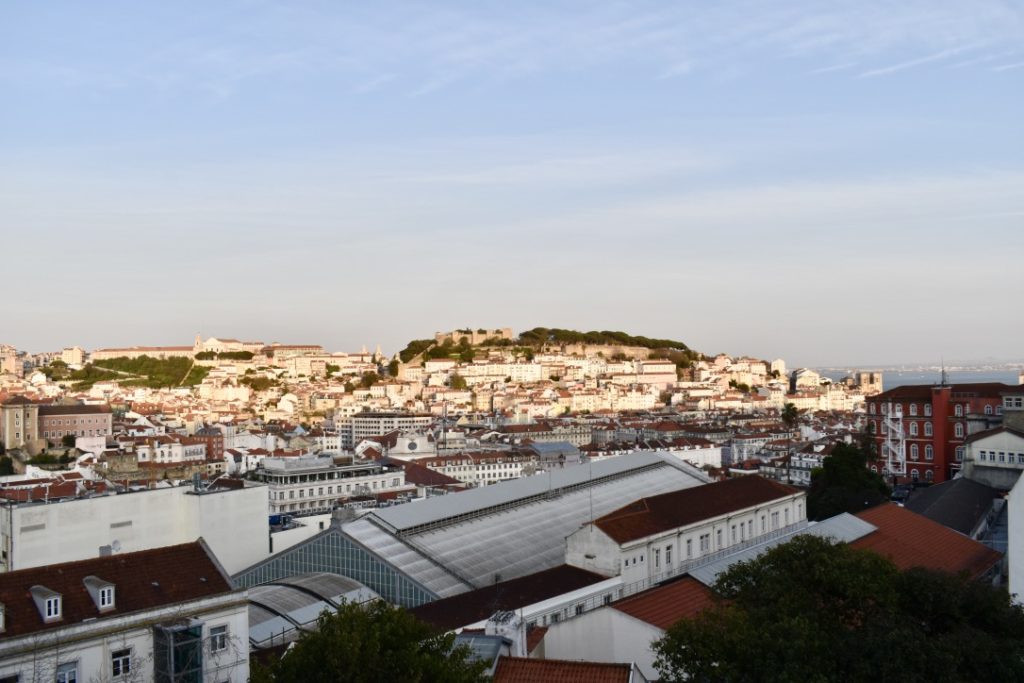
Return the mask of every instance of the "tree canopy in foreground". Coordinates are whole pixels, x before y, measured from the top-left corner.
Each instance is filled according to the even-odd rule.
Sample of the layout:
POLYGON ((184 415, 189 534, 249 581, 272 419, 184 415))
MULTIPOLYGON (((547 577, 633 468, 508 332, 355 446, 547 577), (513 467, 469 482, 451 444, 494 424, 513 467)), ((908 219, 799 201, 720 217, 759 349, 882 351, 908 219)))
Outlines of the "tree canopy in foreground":
POLYGON ((454 634, 436 634, 431 627, 417 619, 410 612, 379 601, 367 605, 343 604, 336 614, 323 613, 316 629, 303 635, 291 650, 268 668, 255 666, 251 680, 255 683, 284 682, 318 683, 400 681, 414 683, 452 682, 465 683, 484 681, 485 663, 470 661, 468 648, 453 648, 454 634))
POLYGON ((1005 591, 962 577, 917 568, 902 572, 882 556, 805 534, 750 561, 737 564, 720 576, 716 586, 721 601, 695 619, 679 621, 655 644, 656 666, 665 681, 866 681, 1024 681, 1024 611, 1011 603, 1005 591))

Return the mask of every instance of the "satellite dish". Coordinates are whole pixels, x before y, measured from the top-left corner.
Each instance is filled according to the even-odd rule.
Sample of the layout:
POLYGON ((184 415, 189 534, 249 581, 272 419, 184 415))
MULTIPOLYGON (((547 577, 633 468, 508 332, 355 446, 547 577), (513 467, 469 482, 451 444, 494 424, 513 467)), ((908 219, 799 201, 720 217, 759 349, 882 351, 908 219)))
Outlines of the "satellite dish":
POLYGON ((111 544, 111 550, 116 553, 120 551, 121 549, 121 545, 120 541, 116 540, 113 540, 111 544))

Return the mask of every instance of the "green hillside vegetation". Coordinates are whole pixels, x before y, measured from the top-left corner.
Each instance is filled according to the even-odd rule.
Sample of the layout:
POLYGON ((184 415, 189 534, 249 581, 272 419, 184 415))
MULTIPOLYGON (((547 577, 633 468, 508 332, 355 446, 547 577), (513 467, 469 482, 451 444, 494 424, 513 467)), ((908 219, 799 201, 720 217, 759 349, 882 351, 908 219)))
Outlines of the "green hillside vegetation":
POLYGON ((520 334, 518 341, 519 345, 573 344, 635 346, 651 349, 672 349, 684 351, 689 350, 688 346, 682 342, 666 339, 657 339, 632 335, 619 331, 596 331, 582 332, 566 329, 537 327, 520 334))
POLYGON ((192 386, 200 383, 209 372, 209 368, 194 366, 191 360, 187 358, 156 359, 145 355, 133 359, 125 357, 101 360, 86 365, 80 370, 71 372, 62 378, 75 382, 74 389, 86 389, 101 381, 118 381, 124 386, 141 386, 151 388, 158 388, 180 386, 192 386))
MULTIPOLYGON (((478 346, 508 348, 518 355, 531 361, 537 348, 545 345, 580 344, 595 346, 629 346, 650 349, 649 358, 670 360, 679 368, 690 367, 694 361, 701 358, 701 354, 692 350, 684 343, 676 340, 651 338, 631 335, 620 331, 597 331, 581 332, 567 329, 538 327, 524 332, 516 339, 489 338, 478 346)), ((457 344, 448 339, 441 345, 430 339, 412 340, 398 355, 402 363, 408 363, 419 354, 423 354, 423 360, 449 358, 469 362, 476 356, 476 350, 464 339, 457 344)))
POLYGON ((222 352, 204 351, 195 354, 195 360, 251 360, 254 356, 253 352, 245 351, 228 351, 222 352))

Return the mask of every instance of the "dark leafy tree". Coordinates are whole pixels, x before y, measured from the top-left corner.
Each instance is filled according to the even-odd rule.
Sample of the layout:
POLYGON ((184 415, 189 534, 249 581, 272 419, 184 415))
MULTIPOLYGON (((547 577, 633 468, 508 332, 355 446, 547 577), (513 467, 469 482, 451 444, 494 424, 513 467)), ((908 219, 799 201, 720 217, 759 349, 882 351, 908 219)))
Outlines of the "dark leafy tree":
POLYGON ((781 419, 786 426, 791 428, 796 425, 799 415, 799 411, 794 403, 786 402, 783 407, 781 413, 781 419))
POLYGON ((832 453, 824 459, 822 467, 812 471, 811 485, 808 494, 808 513, 811 519, 820 520, 845 512, 855 513, 874 506, 887 500, 890 494, 890 490, 881 476, 867 468, 867 454, 859 447, 849 444, 838 444, 833 449, 832 453))
POLYGON ((376 683, 380 681, 472 683, 485 681, 485 663, 471 660, 468 648, 453 648, 454 634, 438 634, 406 610, 379 601, 369 605, 343 604, 335 615, 321 615, 316 629, 303 635, 294 648, 268 668, 255 667, 251 679, 255 683, 285 682, 290 683, 376 683))
POLYGON ((655 646, 656 665, 664 681, 896 681, 931 682, 1024 680, 1024 610, 1012 604, 1005 592, 967 578, 918 569, 903 573, 882 556, 805 534, 754 559, 731 567, 715 584, 721 601, 696 618, 677 622, 655 646))

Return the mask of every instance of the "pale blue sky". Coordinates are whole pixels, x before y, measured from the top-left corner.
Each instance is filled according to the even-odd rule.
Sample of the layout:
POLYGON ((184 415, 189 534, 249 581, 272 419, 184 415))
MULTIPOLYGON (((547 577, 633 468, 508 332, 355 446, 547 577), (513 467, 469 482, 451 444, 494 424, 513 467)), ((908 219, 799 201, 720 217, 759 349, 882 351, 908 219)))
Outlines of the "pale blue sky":
POLYGON ((563 326, 680 338, 701 351, 786 357, 791 364, 867 364, 1024 356, 1020 274, 1024 244, 1024 3, 993 0, 892 2, 445 2, 5 2, 0 9, 0 243, 5 279, 0 340, 31 351, 82 346, 189 343, 194 333, 322 344, 335 351, 380 343, 391 352, 407 340, 459 326, 563 326))

